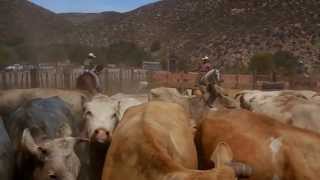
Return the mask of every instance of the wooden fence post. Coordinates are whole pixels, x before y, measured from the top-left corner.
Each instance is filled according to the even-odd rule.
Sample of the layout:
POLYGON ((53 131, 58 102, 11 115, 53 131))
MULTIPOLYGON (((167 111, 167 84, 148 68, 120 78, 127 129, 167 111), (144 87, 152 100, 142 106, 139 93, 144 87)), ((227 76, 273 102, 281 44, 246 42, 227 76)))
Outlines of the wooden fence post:
POLYGON ((72 88, 71 79, 70 81, 71 77, 71 73, 72 74, 69 69, 65 68, 64 68, 63 72, 64 80, 64 88, 71 89, 72 88))
POLYGON ((6 74, 5 72, 2 72, 2 79, 3 85, 2 83, 3 87, 1 88, 6 89, 7 89, 6 76, 5 78, 6 74))
POLYGON ((31 87, 32 88, 37 88, 39 86, 38 81, 38 71, 36 69, 32 69, 30 72, 31 87))
POLYGON ((252 89, 256 89, 256 80, 257 76, 255 71, 253 71, 252 74, 252 89))
POLYGON ((119 76, 120 80, 119 78, 120 84, 120 91, 122 92, 123 89, 122 88, 123 77, 122 68, 120 68, 119 74, 120 72, 119 76))
POLYGON ((104 82, 105 80, 104 84, 105 83, 104 87, 105 85, 104 89, 105 87, 105 92, 108 93, 109 93, 109 77, 108 68, 105 68, 103 72, 104 76, 104 82))

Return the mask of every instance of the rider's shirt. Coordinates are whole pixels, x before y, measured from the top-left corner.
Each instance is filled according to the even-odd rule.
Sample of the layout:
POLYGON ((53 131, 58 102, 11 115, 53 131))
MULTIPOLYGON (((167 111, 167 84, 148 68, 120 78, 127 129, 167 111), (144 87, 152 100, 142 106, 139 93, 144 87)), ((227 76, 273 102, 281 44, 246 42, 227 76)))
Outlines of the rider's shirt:
POLYGON ((89 70, 93 68, 93 59, 89 58, 88 58, 86 59, 85 59, 83 64, 84 64, 85 69, 89 70))
POLYGON ((212 69, 212 65, 209 63, 205 63, 203 64, 204 63, 200 64, 200 69, 198 70, 202 73, 206 73, 208 72, 212 69))

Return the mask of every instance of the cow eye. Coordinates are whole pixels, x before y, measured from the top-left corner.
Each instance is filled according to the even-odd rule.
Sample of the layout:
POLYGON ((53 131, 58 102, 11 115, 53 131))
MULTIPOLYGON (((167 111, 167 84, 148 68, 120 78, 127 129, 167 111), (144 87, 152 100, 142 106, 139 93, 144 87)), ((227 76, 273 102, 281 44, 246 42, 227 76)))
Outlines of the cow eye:
POLYGON ((91 111, 88 111, 84 114, 87 116, 92 116, 93 115, 91 111))
POLYGON ((117 116, 117 114, 115 112, 112 116, 112 118, 116 118, 117 116))
POLYGON ((42 147, 38 147, 38 150, 44 155, 48 155, 48 150, 42 147))

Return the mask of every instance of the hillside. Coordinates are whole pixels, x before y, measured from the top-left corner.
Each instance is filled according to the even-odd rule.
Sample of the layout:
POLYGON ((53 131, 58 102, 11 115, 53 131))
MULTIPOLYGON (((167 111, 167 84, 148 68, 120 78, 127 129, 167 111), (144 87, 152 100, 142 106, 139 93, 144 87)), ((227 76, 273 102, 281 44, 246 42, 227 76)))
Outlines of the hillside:
POLYGON ((7 51, 10 57, 10 60, 23 60, 29 61, 45 59, 52 60, 66 57, 66 53, 64 53, 61 44, 64 44, 66 39, 66 33, 70 32, 72 28, 67 21, 57 16, 56 14, 25 0, 0 0, 0 26, 2 35, 0 37, 0 46, 7 51))
MULTIPOLYGON (((185 64, 194 65, 201 56, 208 55, 215 64, 224 66, 232 69, 241 65, 246 65, 249 59, 253 54, 263 51, 274 52, 280 50, 290 51, 309 64, 313 65, 318 63, 320 55, 320 1, 314 0, 281 0, 248 0, 244 1, 230 0, 164 0, 144 6, 130 12, 124 13, 110 12, 85 14, 79 13, 56 14, 23 0, 2 0, 1 4, 5 2, 7 9, 0 5, 0 24, 10 24, 10 26, 0 26, 0 28, 7 27, 11 30, 0 31, 0 33, 9 33, 9 37, 19 40, 20 35, 24 40, 24 44, 41 47, 45 50, 50 46, 57 52, 44 53, 49 58, 62 55, 79 61, 88 50, 95 52, 103 63, 110 57, 106 52, 111 52, 109 46, 125 42, 125 48, 130 47, 133 42, 148 53, 152 50, 151 54, 153 58, 165 61, 169 57, 175 57, 185 64), (63 51, 59 48, 63 47, 63 51)), ((121 52, 121 46, 116 52, 121 52)))
POLYGON ((82 24, 83 29, 80 31, 81 43, 90 42, 90 45, 94 45, 105 46, 115 41, 123 40, 132 41, 145 48, 149 48, 153 42, 160 41, 162 46, 166 58, 168 54, 173 53, 180 59, 195 61, 200 56, 209 55, 216 64, 231 67, 238 66, 238 63, 246 65, 250 57, 254 54, 261 51, 267 51, 274 52, 281 49, 292 52, 301 59, 311 64, 317 63, 320 55, 319 49, 320 23, 320 1, 312 0, 307 1, 295 0, 263 0, 259 1, 253 0, 242 1, 228 0, 162 0, 162 1, 145 6, 124 14, 114 21, 114 17, 107 16, 82 24), (90 34, 90 36, 82 35, 84 34, 90 34))
POLYGON ((65 13, 57 14, 61 17, 65 19, 75 25, 79 25, 88 24, 86 25, 93 23, 106 20, 112 19, 112 16, 120 16, 123 14, 116 12, 105 12, 101 13, 65 13))

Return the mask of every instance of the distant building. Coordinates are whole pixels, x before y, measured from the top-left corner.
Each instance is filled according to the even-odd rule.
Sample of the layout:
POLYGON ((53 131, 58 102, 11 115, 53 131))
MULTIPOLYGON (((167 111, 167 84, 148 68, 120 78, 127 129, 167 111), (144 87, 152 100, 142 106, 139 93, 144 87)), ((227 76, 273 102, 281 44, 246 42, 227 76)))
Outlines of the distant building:
POLYGON ((141 67, 145 70, 156 71, 162 70, 161 64, 160 62, 148 61, 144 61, 143 63, 143 67, 141 67))
POLYGON ((115 64, 107 64, 107 68, 117 68, 117 65, 115 64))
POLYGON ((12 64, 14 65, 10 65, 6 67, 5 66, 5 70, 9 71, 12 70, 22 70, 23 68, 23 66, 19 64, 12 64))

